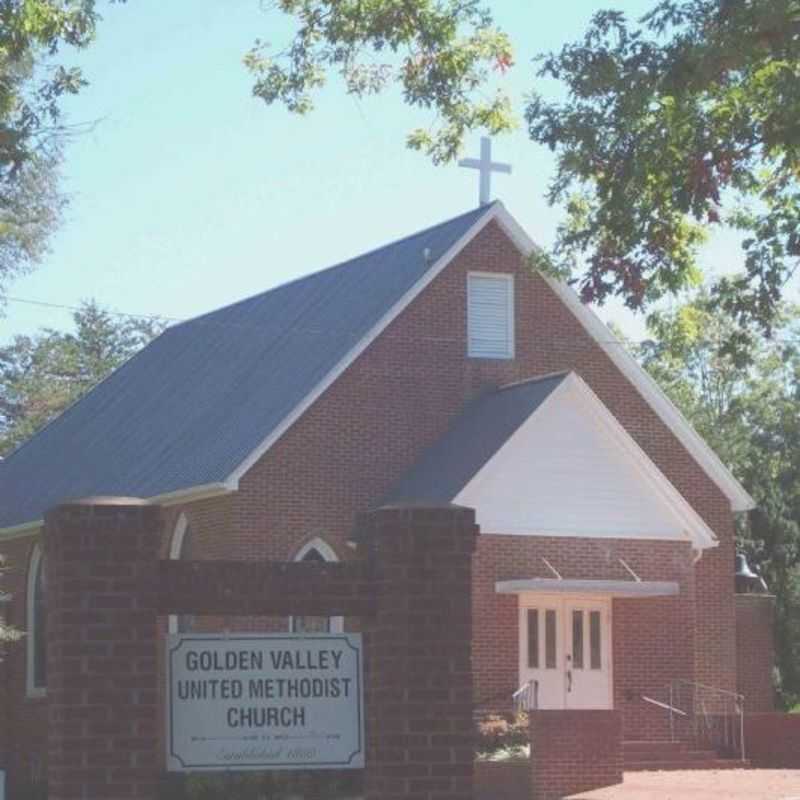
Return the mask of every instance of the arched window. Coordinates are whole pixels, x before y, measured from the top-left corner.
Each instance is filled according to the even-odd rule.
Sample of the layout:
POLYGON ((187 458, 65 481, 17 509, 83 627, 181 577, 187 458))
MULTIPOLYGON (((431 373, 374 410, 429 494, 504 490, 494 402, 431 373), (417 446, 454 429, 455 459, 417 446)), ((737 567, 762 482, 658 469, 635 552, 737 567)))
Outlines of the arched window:
POLYGON ((26 680, 28 697, 44 696, 46 689, 46 612, 46 590, 45 567, 41 545, 36 544, 31 555, 28 572, 26 606, 27 658, 26 680))
MULTIPOLYGON (((289 625, 291 633, 313 633, 326 632, 337 633, 343 631, 343 617, 339 616, 334 617, 320 616, 292 616, 289 621, 289 625)), ((334 550, 320 538, 316 538, 302 546, 295 557, 294 561, 313 562, 335 562, 339 560, 334 550)))
MULTIPOLYGON (((185 514, 181 513, 177 521, 169 549, 169 558, 175 560, 192 558, 192 533, 185 514)), ((191 630, 193 615, 183 615, 170 614, 168 620, 168 632, 172 634, 177 633, 184 633, 191 630)))

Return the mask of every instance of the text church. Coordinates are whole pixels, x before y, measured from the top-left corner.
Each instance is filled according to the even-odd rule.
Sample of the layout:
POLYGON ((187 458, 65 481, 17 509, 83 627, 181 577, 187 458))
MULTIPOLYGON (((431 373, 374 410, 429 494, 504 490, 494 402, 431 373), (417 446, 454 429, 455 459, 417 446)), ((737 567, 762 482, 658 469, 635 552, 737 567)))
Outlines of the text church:
MULTIPOLYGON (((641 747, 674 739, 678 686, 704 687, 713 697, 744 695, 749 711, 771 709, 769 646, 756 669, 737 668, 737 604, 733 578, 735 517, 754 505, 745 490, 619 342, 569 287, 530 268, 533 243, 501 202, 488 202, 488 146, 484 152, 480 207, 340 264, 172 327, 0 464, 0 550, 10 562, 3 616, 28 634, 0 665, 0 764, 11 786, 31 781, 44 770, 48 679, 44 655, 47 572, 39 538, 45 511, 68 499, 104 494, 151 498, 168 507, 172 519, 162 545, 163 558, 342 561, 354 557, 354 520, 359 513, 386 505, 462 506, 474 509, 480 532, 473 562, 472 657, 475 709, 504 710, 516 705, 556 712, 609 711, 618 715, 623 741, 641 747)), ((333 616, 256 619, 175 617, 164 621, 165 630, 357 630, 358 620, 333 616)), ((593 717, 575 717, 585 732, 593 717)))

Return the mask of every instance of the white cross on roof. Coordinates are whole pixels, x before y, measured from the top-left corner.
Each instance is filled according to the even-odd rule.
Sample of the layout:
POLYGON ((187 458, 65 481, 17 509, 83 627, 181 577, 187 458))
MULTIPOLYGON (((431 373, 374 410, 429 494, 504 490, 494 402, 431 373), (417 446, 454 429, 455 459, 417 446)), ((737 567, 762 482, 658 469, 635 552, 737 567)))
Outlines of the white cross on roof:
POLYGON ((481 154, 479 159, 470 158, 459 160, 458 165, 462 167, 478 169, 480 174, 479 204, 482 206, 491 203, 491 172, 498 172, 510 174, 512 170, 511 165, 491 161, 491 139, 487 137, 481 137, 481 154))

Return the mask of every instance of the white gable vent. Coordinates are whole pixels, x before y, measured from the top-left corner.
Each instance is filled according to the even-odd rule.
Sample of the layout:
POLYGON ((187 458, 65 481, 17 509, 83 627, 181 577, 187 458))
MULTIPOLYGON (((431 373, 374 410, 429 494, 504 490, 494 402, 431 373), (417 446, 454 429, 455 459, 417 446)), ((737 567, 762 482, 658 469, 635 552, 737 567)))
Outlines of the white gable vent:
POLYGON ((485 273, 469 273, 467 288, 467 312, 468 356, 476 358, 488 358, 509 359, 514 357, 514 275, 485 273))

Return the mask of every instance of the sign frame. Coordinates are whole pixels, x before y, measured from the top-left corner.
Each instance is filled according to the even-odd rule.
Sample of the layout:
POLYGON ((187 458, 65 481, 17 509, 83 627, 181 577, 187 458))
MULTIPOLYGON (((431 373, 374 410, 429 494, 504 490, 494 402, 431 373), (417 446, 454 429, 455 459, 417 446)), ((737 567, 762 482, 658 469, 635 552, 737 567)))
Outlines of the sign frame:
POLYGON ((363 769, 365 765, 364 702, 363 691, 363 636, 359 633, 178 633, 167 636, 167 645, 165 649, 166 665, 165 717, 166 729, 165 746, 168 772, 196 772, 269 771, 335 769, 363 769), (241 642, 244 647, 252 647, 260 642, 278 643, 285 642, 287 647, 295 647, 310 642, 338 643, 354 652, 355 680, 352 701, 355 705, 356 720, 354 749, 346 760, 315 761, 311 762, 261 761, 255 762, 237 761, 230 763, 194 763, 185 759, 186 755, 175 752, 175 720, 173 690, 173 656, 187 643, 193 642, 203 645, 241 642))

